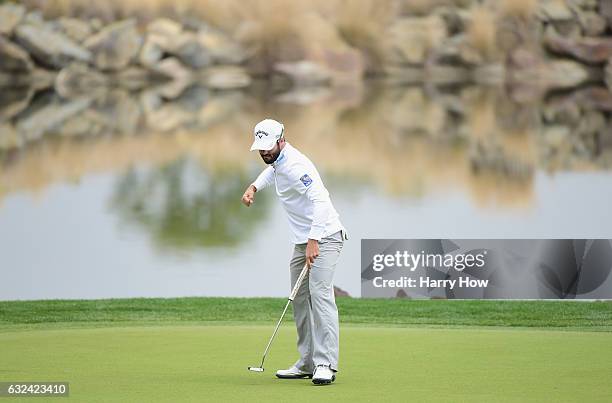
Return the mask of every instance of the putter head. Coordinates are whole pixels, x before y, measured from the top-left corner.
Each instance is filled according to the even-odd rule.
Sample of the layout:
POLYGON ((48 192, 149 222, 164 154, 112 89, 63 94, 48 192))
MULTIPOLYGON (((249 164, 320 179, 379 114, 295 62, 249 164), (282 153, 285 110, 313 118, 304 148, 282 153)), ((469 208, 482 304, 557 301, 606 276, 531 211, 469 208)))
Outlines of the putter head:
POLYGON ((249 365, 248 369, 249 371, 258 372, 264 372, 264 368, 262 367, 250 367, 249 365))

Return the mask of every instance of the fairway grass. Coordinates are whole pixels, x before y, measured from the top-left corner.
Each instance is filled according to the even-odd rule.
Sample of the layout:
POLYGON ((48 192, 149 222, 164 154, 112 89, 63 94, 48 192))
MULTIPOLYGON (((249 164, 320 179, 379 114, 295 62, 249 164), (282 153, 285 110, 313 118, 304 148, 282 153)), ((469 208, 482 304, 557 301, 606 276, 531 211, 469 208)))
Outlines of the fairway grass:
MULTIPOLYGON (((612 334, 607 332, 556 331, 504 328, 400 328, 345 326, 341 328, 341 363, 337 381, 332 386, 314 387, 310 380, 279 380, 274 377, 274 370, 290 366, 296 358, 295 330, 290 323, 282 326, 265 365, 265 373, 253 373, 246 370, 248 365, 259 365, 262 351, 272 330, 270 325, 201 325, 19 330, 0 333, 1 380, 70 381, 70 400, 91 402, 114 401, 167 401, 222 402, 268 401, 272 402, 357 401, 505 402, 582 401, 589 402, 608 401, 612 393, 612 350, 610 346, 612 334)), ((33 398, 37 403, 46 399, 33 398)))

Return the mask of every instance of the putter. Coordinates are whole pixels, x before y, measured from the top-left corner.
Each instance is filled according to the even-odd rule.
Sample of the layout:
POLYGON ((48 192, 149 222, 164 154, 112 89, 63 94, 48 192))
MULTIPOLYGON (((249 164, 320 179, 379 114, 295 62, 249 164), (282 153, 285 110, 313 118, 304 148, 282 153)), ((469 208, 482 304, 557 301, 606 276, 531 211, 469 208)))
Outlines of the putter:
POLYGON ((270 347, 275 337, 289 305, 294 299, 302 282, 308 271, 308 267, 307 262, 303 268, 289 297, 286 305, 279 320, 269 341, 266 347, 262 359, 260 367, 253 367, 249 366, 248 369, 249 371, 258 372, 264 372, 264 362, 270 347))

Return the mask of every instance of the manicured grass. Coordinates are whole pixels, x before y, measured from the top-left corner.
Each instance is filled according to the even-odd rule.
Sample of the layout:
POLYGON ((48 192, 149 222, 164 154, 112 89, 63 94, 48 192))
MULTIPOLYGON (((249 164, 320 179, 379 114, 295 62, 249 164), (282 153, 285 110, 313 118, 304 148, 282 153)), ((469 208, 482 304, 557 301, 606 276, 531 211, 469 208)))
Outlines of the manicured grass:
MULTIPOLYGON (((0 329, 31 327, 43 328, 54 327, 155 325, 185 323, 202 323, 221 322, 270 324, 277 320, 286 300, 281 298, 151 298, 88 300, 10 301, 0 302, 0 329)), ((342 324, 413 326, 499 326, 551 328, 567 328, 612 331, 612 301, 581 302, 573 301, 499 301, 405 300, 336 298, 342 324)))
POLYGON ((295 347, 295 329, 289 324, 282 327, 266 363, 265 373, 252 373, 245 370, 248 365, 259 365, 261 352, 271 332, 270 326, 256 325, 202 325, 93 328, 13 331, 0 333, 1 380, 70 381, 70 400, 88 402, 172 402, 312 402, 319 401, 342 402, 412 401, 423 402, 608 402, 612 392, 612 337, 611 333, 497 328, 387 328, 348 326, 341 328, 341 361, 337 382, 330 386, 316 387, 308 380, 278 380, 273 376, 275 369, 289 366, 297 357, 295 347))

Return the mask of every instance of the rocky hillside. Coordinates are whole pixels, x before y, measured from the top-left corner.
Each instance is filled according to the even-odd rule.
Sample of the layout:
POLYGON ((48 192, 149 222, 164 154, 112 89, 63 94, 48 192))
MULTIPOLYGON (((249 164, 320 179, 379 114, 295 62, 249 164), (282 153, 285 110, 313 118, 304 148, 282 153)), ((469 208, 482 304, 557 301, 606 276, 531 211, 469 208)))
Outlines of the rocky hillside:
MULTIPOLYGON (((299 85, 335 84, 360 79, 369 75, 384 77, 395 83, 435 82, 536 83, 544 89, 576 87, 588 82, 610 82, 612 49, 612 2, 601 0, 473 0, 386 1, 376 4, 367 1, 338 3, 334 12, 325 11, 317 1, 310 8, 287 7, 287 17, 282 19, 267 9, 253 20, 225 17, 225 31, 215 28, 205 19, 189 13, 189 1, 181 14, 171 13, 171 17, 143 19, 136 9, 132 18, 108 21, 90 16, 79 8, 96 12, 96 4, 86 8, 75 0, 65 2, 72 16, 53 17, 53 2, 25 1, 26 5, 40 7, 31 9, 10 2, 0 6, 0 85, 54 86, 60 94, 100 86, 140 87, 157 80, 198 81, 214 88, 234 88, 248 86, 252 76, 282 75, 299 85), (369 4, 360 9, 355 4, 369 4)), ((109 0, 107 8, 119 7, 119 2, 109 0)), ((280 8, 283 2, 270 2, 280 8)))

